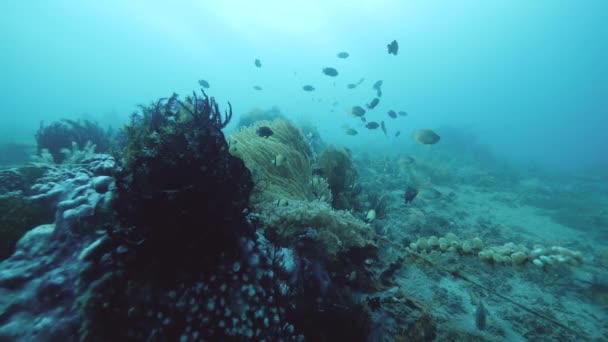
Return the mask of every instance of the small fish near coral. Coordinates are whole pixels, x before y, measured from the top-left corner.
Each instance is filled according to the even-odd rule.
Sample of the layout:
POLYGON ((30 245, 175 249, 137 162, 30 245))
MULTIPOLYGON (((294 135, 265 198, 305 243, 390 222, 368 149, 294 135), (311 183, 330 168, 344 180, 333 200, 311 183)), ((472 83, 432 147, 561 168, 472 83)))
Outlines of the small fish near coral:
POLYGON ((476 318, 475 323, 476 323, 476 327, 480 330, 484 330, 486 326, 486 320, 487 312, 481 300, 482 299, 479 299, 475 314, 476 318))
POLYGON ((414 133, 414 140, 417 142, 421 144, 428 145, 436 144, 440 140, 440 136, 435 133, 435 132, 429 129, 420 129, 414 133))
POLYGON ((272 129, 270 127, 266 126, 262 126, 258 128, 256 132, 260 137, 267 138, 273 135, 274 133, 272 129))
POLYGON ((418 193, 418 191, 416 188, 409 186, 406 189, 404 196, 405 202, 406 204, 410 204, 416 197, 418 193))

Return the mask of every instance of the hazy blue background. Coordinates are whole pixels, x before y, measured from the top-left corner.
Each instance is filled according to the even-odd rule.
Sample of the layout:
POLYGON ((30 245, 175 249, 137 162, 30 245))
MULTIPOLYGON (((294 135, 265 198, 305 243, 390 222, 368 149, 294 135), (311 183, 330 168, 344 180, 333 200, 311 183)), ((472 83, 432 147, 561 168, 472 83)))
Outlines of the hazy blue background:
POLYGON ((138 103, 146 103, 174 92, 185 94, 197 87, 197 80, 202 77, 212 83, 209 92, 222 104, 231 101, 238 115, 255 108, 279 107, 283 112, 298 120, 306 118, 319 125, 323 138, 355 148, 370 143, 379 148, 408 149, 413 129, 452 125, 468 129, 478 134, 480 141, 507 158, 523 162, 534 161, 546 166, 585 167, 608 162, 608 41, 608 1, 522 1, 361 1, 357 0, 257 1, 129 1, 5 0, 0 5, 0 140, 30 141, 41 120, 51 121, 64 117, 86 117, 113 124, 128 117, 138 103), (385 120, 390 131, 402 130, 401 139, 386 138, 379 132, 367 132, 361 122, 345 114, 352 105, 368 103, 375 95, 370 86, 378 79, 384 80, 384 95, 372 118, 385 120), (393 121, 385 115, 388 109, 407 110, 411 116, 393 121), (386 44, 395 38, 400 44, 399 56, 387 55, 386 44), (335 79, 323 75, 320 69, 331 65, 341 72, 335 79), (362 133, 353 138, 342 133, 345 126, 356 128, 362 133), (356 90, 347 90, 345 85, 363 78, 367 81, 356 90), (338 51, 348 51, 352 57, 341 61, 334 56, 338 51), (314 84, 317 92, 307 93, 300 90, 303 84, 314 84), (253 67, 255 57, 262 59, 262 69, 253 67), (259 93, 251 88, 258 84, 265 89, 259 93))

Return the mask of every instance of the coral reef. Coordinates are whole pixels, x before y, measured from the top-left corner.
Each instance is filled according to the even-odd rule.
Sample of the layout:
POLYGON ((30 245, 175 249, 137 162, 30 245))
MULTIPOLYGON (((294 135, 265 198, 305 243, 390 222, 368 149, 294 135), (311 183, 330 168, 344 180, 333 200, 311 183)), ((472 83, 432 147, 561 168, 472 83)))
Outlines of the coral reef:
POLYGON ((350 209, 354 207, 354 198, 356 194, 356 184, 358 175, 352 161, 352 157, 349 151, 344 149, 340 149, 332 146, 323 151, 319 157, 317 163, 323 177, 327 178, 333 197, 332 206, 337 209, 350 209))
POLYGON ((133 115, 131 124, 124 128, 128 142, 120 158, 123 168, 116 176, 117 184, 117 197, 114 206, 124 229, 117 232, 121 234, 128 231, 132 241, 142 240, 141 249, 154 251, 156 258, 171 261, 175 250, 181 250, 184 257, 195 250, 205 249, 205 253, 212 254, 223 249, 222 241, 233 242, 243 235, 253 236, 253 232, 246 223, 243 214, 249 204, 249 198, 253 185, 249 171, 241 160, 228 153, 228 146, 221 130, 229 121, 232 114, 229 109, 223 117, 215 101, 204 94, 201 98, 195 93, 181 102, 176 94, 169 98, 160 100, 147 107, 142 107, 142 113, 133 115), (201 194, 213 194, 206 197, 201 194), (189 115, 187 120, 182 115, 189 115))
POLYGON ((35 136, 37 144, 37 151, 39 155, 46 149, 51 154, 55 163, 59 164, 64 162, 66 158, 65 150, 76 150, 72 143, 75 143, 78 150, 84 150, 88 143, 95 146, 96 152, 101 153, 105 153, 109 152, 113 131, 110 129, 105 130, 96 123, 87 120, 81 121, 66 119, 54 122, 46 127, 42 122, 35 136))
POLYGON ((114 168, 113 160, 107 156, 99 156, 85 165, 81 165, 72 169, 56 168, 49 171, 33 186, 31 197, 35 200, 46 200, 51 202, 56 210, 54 223, 37 227, 27 232, 17 244, 15 253, 0 263, 0 340, 13 341, 17 340, 30 341, 76 341, 82 317, 79 308, 75 305, 79 296, 80 272, 85 269, 86 263, 81 252, 88 250, 105 234, 97 229, 98 225, 93 223, 105 216, 102 209, 108 206, 112 184, 108 171, 114 168))
POLYGON ((116 175, 116 197, 113 203, 120 225, 107 226, 109 243, 103 243, 92 251, 92 266, 83 272, 90 285, 80 300, 86 316, 80 331, 81 338, 88 340, 182 340, 221 339, 298 338, 298 332, 286 319, 286 297, 289 293, 289 286, 282 278, 294 263, 290 257, 291 253, 268 244, 256 232, 256 223, 248 213, 249 199, 253 186, 251 175, 242 160, 230 154, 222 130, 231 119, 231 110, 222 116, 215 101, 203 94, 202 98, 195 94, 182 102, 174 95, 143 108, 126 129, 127 143, 121 159, 122 168, 116 175))
POLYGON ((470 255, 477 254, 480 260, 497 265, 522 265, 529 263, 539 267, 545 267, 555 266, 561 264, 566 265, 577 266, 583 263, 583 256, 581 252, 558 246, 546 247, 542 245, 535 245, 532 250, 521 244, 517 245, 513 242, 509 242, 499 246, 489 246, 484 248, 483 241, 478 237, 468 240, 462 240, 453 233, 449 232, 443 237, 431 236, 427 238, 420 237, 414 242, 410 243, 409 247, 410 251, 427 252, 438 251, 442 253, 450 252, 465 255, 470 255))
POLYGON ((267 203, 260 206, 261 219, 266 225, 277 237, 281 244, 295 245, 298 240, 304 236, 319 242, 323 249, 331 256, 335 257, 338 253, 347 251, 353 248, 361 248, 374 244, 373 239, 375 234, 372 228, 367 224, 354 217, 350 212, 332 209, 327 203, 320 201, 290 201, 288 205, 278 205, 271 203, 267 203))
POLYGON ((230 152, 243 160, 252 173, 255 186, 251 199, 253 205, 265 202, 274 202, 283 200, 312 200, 319 199, 331 202, 331 196, 325 178, 312 175, 312 151, 299 129, 291 122, 284 120, 275 120, 271 122, 265 121, 257 121, 253 125, 243 128, 229 136, 230 152), (273 133, 269 138, 260 137, 256 131, 261 127, 269 127, 273 133))

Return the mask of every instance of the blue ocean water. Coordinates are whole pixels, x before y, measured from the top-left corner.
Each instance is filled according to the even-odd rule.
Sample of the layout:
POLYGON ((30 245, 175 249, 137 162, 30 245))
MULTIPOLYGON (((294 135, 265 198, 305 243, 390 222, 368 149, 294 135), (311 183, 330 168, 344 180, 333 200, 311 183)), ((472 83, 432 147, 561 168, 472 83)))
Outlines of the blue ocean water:
MULTIPOLYGON (((599 0, 579 1, 457 1, 285 1, 263 0, 252 2, 232 0, 123 1, 83 2, 61 0, 53 1, 4 1, 0 6, 0 146, 28 146, 35 150, 34 134, 41 125, 65 118, 93 120, 104 126, 123 127, 137 106, 172 94, 189 95, 203 78, 211 85, 206 90, 224 109, 230 101, 236 115, 224 133, 235 133, 238 120, 252 110, 276 108, 295 123, 315 126, 324 142, 351 150, 363 184, 398 198, 375 230, 385 238, 413 242, 453 231, 468 236, 487 235, 494 244, 524 243, 533 254, 536 243, 583 252, 587 266, 569 272, 549 273, 556 283, 575 279, 577 290, 560 297, 567 287, 550 289, 556 295, 543 298, 548 308, 574 307, 572 316, 557 314, 551 318, 576 321, 575 329, 595 338, 606 338, 607 279, 608 251, 608 80, 608 2, 599 0), (441 201, 429 201, 413 209, 400 207, 406 184, 390 171, 405 155, 412 156, 421 167, 407 176, 443 193, 441 201), (379 105, 365 116, 386 125, 387 133, 368 129, 361 120, 350 115, 352 106, 364 106, 377 96, 372 87, 377 80, 383 80, 379 105), (418 129, 433 129, 442 139, 434 146, 421 146, 412 137, 418 129), (399 45, 398 55, 388 54, 387 45, 395 39, 399 45), (388 110, 407 111, 407 116, 389 117, 388 110), (323 74, 322 69, 330 67, 339 71, 335 77, 323 74), (346 135, 346 129, 356 129, 358 135, 346 135), (348 52, 348 58, 337 58, 338 52, 348 52), (363 80, 354 90, 346 85, 363 80), (315 91, 303 91, 304 85, 312 85, 315 91), (454 193, 453 202, 440 202, 454 193), (397 228, 406 221, 410 228, 397 228)), ((401 289, 427 306, 434 300, 444 305, 469 291, 452 279, 437 282, 442 289, 450 289, 443 299, 422 290, 432 280, 410 267, 401 277, 412 281, 401 289)), ((539 337, 525 334, 538 326, 514 321, 497 313, 510 305, 499 301, 485 304, 494 320, 480 338, 514 340, 539 337)), ((500 270, 499 279, 507 279, 518 302, 539 300, 543 292, 533 286, 543 275, 500 270)), ((436 320, 443 339, 453 331, 475 334, 473 309, 476 305, 463 304, 462 312, 438 311, 437 317, 461 314, 472 322, 436 320)), ((2 158, 6 167, 24 163, 23 159, 2 158)), ((363 219, 369 210, 366 206, 358 209, 363 219)), ((546 332, 547 339, 560 339, 546 332)))
POLYGON ((201 77, 211 82, 211 93, 221 101, 232 101, 238 114, 257 108, 277 106, 291 117, 304 117, 318 124, 328 139, 351 144, 378 143, 383 149, 403 147, 397 142, 381 143, 376 135, 361 135, 354 142, 343 138, 340 127, 352 122, 345 112, 354 103, 366 103, 372 99, 371 84, 381 78, 384 82, 384 96, 378 110, 401 109, 412 113, 406 121, 390 123, 393 129, 411 133, 416 127, 435 127, 442 124, 455 125, 472 130, 488 148, 516 161, 569 169, 606 163, 606 114, 608 31, 601 15, 607 8, 603 1, 570 2, 526 1, 481 4, 476 1, 462 1, 456 4, 388 1, 322 2, 310 1, 282 2, 266 1, 244 4, 239 1, 179 1, 171 4, 115 1, 102 4, 75 4, 71 1, 22 3, 11 1, 2 4, 2 93, 7 95, 1 105, 2 137, 28 140, 40 121, 70 116, 88 116, 103 122, 118 122, 137 105, 171 92, 190 93, 201 77), (398 57, 386 54, 386 45, 395 38, 401 46, 398 57), (319 72, 326 66, 336 67, 341 75, 330 79, 319 72), (345 85, 365 77, 365 83, 354 91, 345 90, 345 85), (317 86, 314 94, 300 91, 304 83, 317 86), (341 50, 352 55, 343 61, 334 57, 341 50), (252 66, 255 57, 264 63, 260 70, 252 66), (252 90, 253 85, 263 86, 263 91, 252 90), (333 113, 331 103, 339 102, 333 113))

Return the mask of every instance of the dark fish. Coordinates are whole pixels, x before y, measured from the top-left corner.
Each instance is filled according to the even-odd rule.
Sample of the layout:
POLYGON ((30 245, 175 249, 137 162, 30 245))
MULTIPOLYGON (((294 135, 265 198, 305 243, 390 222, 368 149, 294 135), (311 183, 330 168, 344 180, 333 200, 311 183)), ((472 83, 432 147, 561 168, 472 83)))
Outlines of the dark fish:
POLYGON ((366 121, 366 119, 363 115, 361 118, 361 121, 365 123, 366 121))
POLYGON ((254 91, 255 90, 258 90, 259 91, 263 89, 261 86, 255 85, 257 86, 253 86, 254 91))
POLYGON ((388 113, 389 117, 393 118, 393 119, 397 118, 397 113, 393 110, 389 110, 388 113))
POLYGON ((486 320, 487 312, 481 300, 479 299, 475 314, 476 318, 475 320, 476 326, 479 330, 484 330, 486 326, 486 320))
POLYGON ((361 117, 365 115, 366 111, 360 106, 354 106, 353 108, 352 106, 351 113, 352 115, 357 117, 361 117))
POLYGON ((203 79, 200 79, 198 82, 200 86, 206 89, 210 87, 210 86, 209 82, 203 79))
POLYGON ((349 128, 350 129, 346 129, 345 133, 348 135, 354 136, 358 134, 358 133, 355 129, 349 128))
POLYGON ((418 193, 418 191, 417 189, 410 186, 409 185, 406 189, 404 197, 405 199, 405 203, 408 204, 412 202, 414 200, 418 193))
POLYGON ((262 126, 258 128, 256 132, 261 137, 267 138, 273 135, 274 133, 270 127, 266 126, 262 126))
POLYGON ((385 136, 387 136, 387 132, 384 121, 381 121, 381 128, 385 136))
POLYGON ((366 123, 366 127, 369 129, 376 129, 380 127, 380 126, 377 122, 373 121, 366 123))
POLYGON ((400 135, 400 131, 398 131, 395 133, 395 137, 399 137, 400 135))
POLYGON ((334 77, 338 75, 338 71, 334 68, 330 67, 325 67, 327 68, 323 68, 322 71, 325 75, 329 76, 334 77))
POLYGON ((399 110, 398 115, 403 116, 407 116, 408 114, 408 113, 404 111, 400 111, 399 110))
POLYGON ((357 87, 359 85, 364 82, 364 78, 362 78, 356 83, 351 83, 347 85, 348 90, 349 89, 353 89, 357 87))
POLYGON ((398 48, 399 48, 398 44, 396 40, 394 40, 389 44, 387 46, 389 55, 390 54, 397 55, 398 53, 398 48))
POLYGON ((368 109, 373 109, 377 106, 379 102, 379 98, 375 98, 368 104, 367 105, 368 109))
POLYGON ((310 85, 306 85, 301 88, 305 91, 306 91, 310 92, 315 90, 316 89, 312 86, 310 85))
POLYGON ((422 144, 429 145, 437 143, 440 139, 440 136, 438 135, 433 131, 429 129, 423 129, 416 131, 414 134, 414 138, 418 143, 422 144))
POLYGON ((349 53, 347 52, 341 52, 337 54, 337 57, 343 59, 344 59, 349 57, 349 53))
POLYGON ((255 59, 254 64, 257 68, 261 68, 262 65, 260 60, 259 59, 255 59))
POLYGON ((377 91, 377 97, 381 97, 382 95, 382 91, 381 89, 383 82, 382 80, 379 80, 375 82, 372 88, 377 91))

